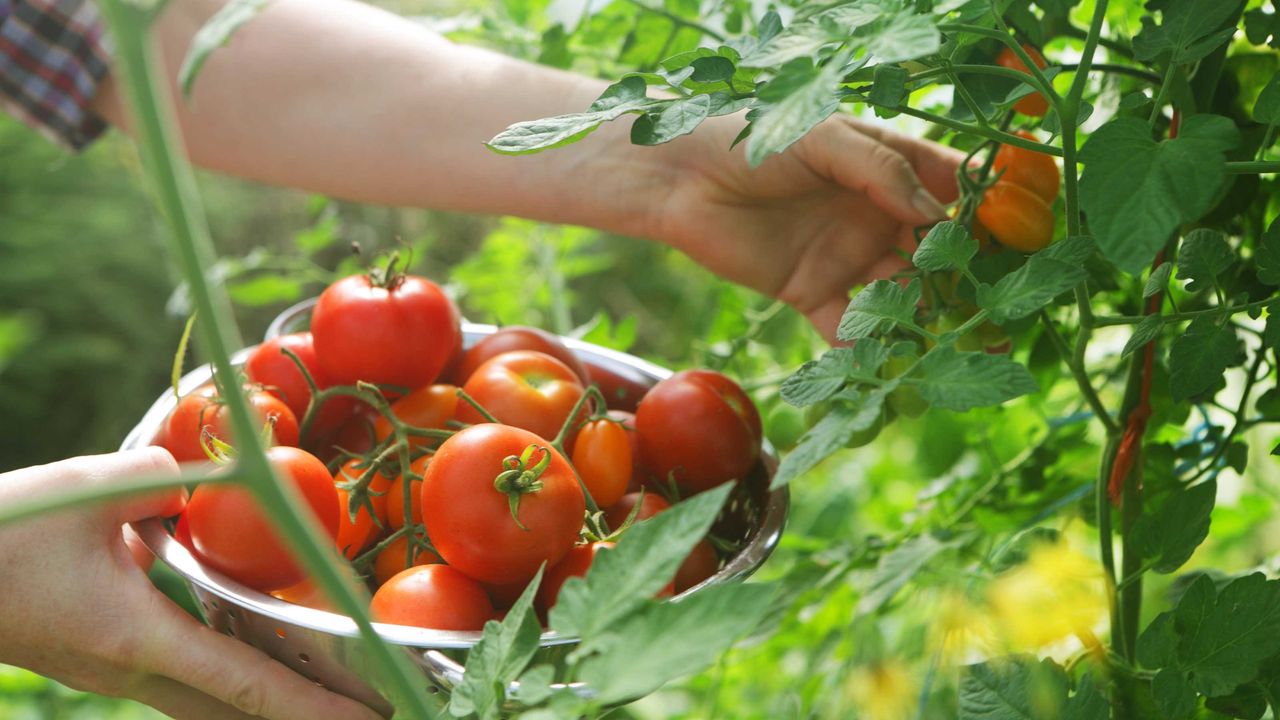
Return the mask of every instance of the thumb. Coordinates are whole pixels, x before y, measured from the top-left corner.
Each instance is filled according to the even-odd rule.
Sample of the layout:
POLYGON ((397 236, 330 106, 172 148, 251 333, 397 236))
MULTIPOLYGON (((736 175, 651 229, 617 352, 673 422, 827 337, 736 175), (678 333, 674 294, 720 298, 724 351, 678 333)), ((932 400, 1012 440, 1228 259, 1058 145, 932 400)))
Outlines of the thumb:
MULTIPOLYGON (((138 449, 100 455, 78 457, 15 473, 18 483, 25 486, 24 491, 31 493, 49 493, 70 491, 114 484, 130 478, 176 479, 180 476, 178 465, 168 451, 157 447, 147 447, 138 449)), ((185 491, 180 485, 166 489, 144 492, 111 502, 104 511, 105 517, 117 527, 121 524, 152 517, 177 515, 185 505, 185 491)))

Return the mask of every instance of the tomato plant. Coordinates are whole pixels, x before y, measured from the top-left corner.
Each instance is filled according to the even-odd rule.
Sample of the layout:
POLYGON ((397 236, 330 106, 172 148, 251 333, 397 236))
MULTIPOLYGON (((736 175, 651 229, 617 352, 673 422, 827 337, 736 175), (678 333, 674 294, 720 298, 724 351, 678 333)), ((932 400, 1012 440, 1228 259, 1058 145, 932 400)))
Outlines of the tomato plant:
POLYGON ((1003 246, 1030 254, 1044 248, 1053 240, 1054 218, 1052 210, 1034 191, 1008 181, 999 181, 987 189, 983 198, 976 211, 977 218, 1003 246))
MULTIPOLYGON (((1018 112, 1031 117, 1043 117, 1048 109, 1048 101, 1042 94, 1033 93, 1019 100, 1013 107, 1018 112)), ((1028 66, 1020 56, 1010 46, 1001 49, 996 59, 998 64, 1009 69, 1024 73, 1028 71, 1028 66)), ((1037 68, 1042 69, 1046 68, 1047 64, 1042 54, 1035 48, 1024 43, 1021 47, 1037 68)))

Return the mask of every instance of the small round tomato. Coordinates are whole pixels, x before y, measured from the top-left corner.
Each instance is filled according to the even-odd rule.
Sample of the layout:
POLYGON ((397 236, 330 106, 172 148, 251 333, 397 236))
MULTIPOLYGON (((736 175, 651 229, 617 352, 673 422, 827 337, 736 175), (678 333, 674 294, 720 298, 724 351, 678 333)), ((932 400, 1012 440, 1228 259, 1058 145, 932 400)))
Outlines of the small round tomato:
POLYGON ((762 426, 759 414, 751 400, 736 383, 720 373, 708 370, 685 370, 677 373, 655 385, 641 402, 636 414, 636 424, 644 466, 662 482, 671 477, 688 493, 697 493, 734 479, 745 477, 758 460, 762 441, 762 426))
POLYGON ((278 599, 297 605, 330 612, 337 612, 332 602, 328 596, 309 578, 283 589, 272 591, 268 594, 278 599))
MULTIPOLYGON (((1043 117, 1048 109, 1048 101, 1041 93, 1036 92, 1018 100, 1014 107, 1016 111, 1031 117, 1043 117)), ((1021 72, 1028 72, 1028 68, 1011 48, 1006 47, 1001 50, 996 59, 998 65, 1021 72)), ((1022 44, 1023 49, 1039 69, 1043 69, 1048 65, 1040 52, 1030 45, 1022 44)))
POLYGON ((612 550, 616 543, 605 541, 573 546, 561 561, 547 570, 537 593, 535 607, 544 614, 554 606, 563 585, 570 577, 582 577, 586 575, 597 553, 603 550, 612 550))
POLYGON ((370 545, 379 530, 387 526, 388 491, 392 480, 380 472, 374 474, 368 484, 369 502, 373 509, 372 515, 368 506, 357 506, 353 519, 351 511, 348 491, 341 486, 361 479, 365 471, 360 460, 351 459, 335 474, 334 481, 339 500, 340 514, 336 546, 348 560, 353 560, 370 545))
MULTIPOLYGON (((553 357, 536 351, 520 350, 502 354, 487 361, 470 376, 463 389, 502 424, 525 429, 549 441, 555 438, 584 392, 583 386, 571 369, 553 357)), ((458 420, 472 424, 487 422, 470 403, 458 402, 458 420)))
POLYGON ((978 220, 991 231, 996 240, 1006 247, 1026 253, 1033 253, 1049 245, 1053 238, 1054 226, 1053 210, 1035 193, 1019 185, 1001 180, 985 190, 984 196, 976 211, 978 220))
MULTIPOLYGON (((454 418, 458 405, 457 386, 445 384, 435 384, 416 390, 394 402, 390 407, 394 416, 403 422, 414 427, 432 429, 447 429, 449 421, 454 418)), ((373 424, 374 435, 377 441, 381 442, 391 435, 392 429, 391 423, 379 413, 373 424)), ((437 445, 439 440, 423 436, 410 436, 410 445, 415 447, 437 445)))
POLYGON ((628 437, 628 431, 620 424, 611 420, 601 419, 587 423, 579 430, 572 454, 572 462, 592 498, 600 508, 607 507, 617 503, 626 492, 632 473, 632 444, 628 437))
MULTIPOLYGON (((291 409, 300 425, 304 418, 312 396, 310 388, 298 367, 283 351, 287 349, 299 358, 320 390, 332 385, 325 377, 317 361, 311 332, 304 332, 284 335, 265 341, 254 350, 245 362, 244 370, 249 380, 283 401, 291 409)), ((308 438, 329 438, 353 413, 359 401, 351 396, 330 397, 319 410, 309 430, 308 438)))
POLYGON ((674 582, 674 589, 676 593, 681 593, 699 584, 714 575, 719 569, 719 558, 713 546, 705 539, 694 546, 690 553, 682 563, 676 574, 674 582))
POLYGON ((643 397, 651 387, 649 379, 634 368, 609 366, 586 355, 583 360, 589 376, 589 384, 595 384, 604 398, 608 409, 634 412, 643 397))
POLYGON ((584 519, 585 499, 570 464, 542 438, 520 428, 487 423, 466 428, 443 442, 426 469, 421 496, 422 514, 431 542, 445 561, 470 576, 486 583, 508 584, 529 580, 543 563, 553 565, 575 544, 584 519))
MULTIPOLYGON (((916 418, 923 414, 928 408, 929 404, 922 396, 918 387, 910 384, 902 383, 887 398, 888 405, 898 414, 910 418, 916 418)), ((915 366, 919 358, 918 354, 914 352, 905 352, 890 355, 881 369, 881 375, 887 379, 899 377, 915 366)))
MULTIPOLYGON (((204 386, 184 396, 177 404, 166 420, 159 442, 180 462, 203 461, 209 459, 203 448, 203 434, 206 430, 215 438, 234 446, 235 442, 230 414, 213 386, 204 386)), ((280 399, 262 390, 247 389, 247 398, 251 411, 260 424, 273 423, 272 433, 275 444, 296 446, 298 442, 298 424, 295 415, 280 399)))
MULTIPOLYGON (((1019 185, 1031 191, 1051 206, 1058 196, 1061 178, 1057 164, 1051 156, 1010 145, 1002 145, 997 152, 992 165, 993 170, 1001 173, 1000 179, 1019 185)), ((1037 141, 1035 136, 1025 131, 1017 131, 1016 135, 1032 141, 1037 141)))
POLYGON ((359 381, 400 387, 410 390, 428 385, 435 380, 455 349, 460 331, 457 312, 453 304, 438 286, 425 278, 394 273, 385 284, 375 284, 369 275, 350 276, 333 283, 320 296, 312 315, 311 326, 318 362, 328 380, 339 385, 352 385, 359 381))
POLYGON ((625 431, 630 446, 632 462, 631 478, 628 484, 627 492, 635 492, 640 490, 647 476, 646 472, 640 460, 641 456, 638 434, 635 427, 635 417, 634 413, 622 410, 611 409, 607 411, 608 417, 619 422, 625 431))
POLYGON ((384 583, 373 596, 370 608, 372 619, 378 622, 454 631, 479 631, 495 612, 487 594, 480 584, 453 568, 445 565, 433 564, 404 570, 384 583))
MULTIPOLYGON (((392 483, 386 497, 386 509, 388 526, 395 531, 405 525, 405 475, 401 474, 392 483)), ((422 523, 421 502, 421 479, 431 461, 432 455, 425 455, 414 460, 410 464, 410 472, 419 477, 412 479, 408 492, 410 515, 410 522, 414 524, 422 523)))
POLYGON ((765 425, 766 435, 774 446, 780 450, 790 450, 798 443, 805 431, 804 419, 802 410, 780 399, 769 412, 765 425))
MULTIPOLYGON (((186 508, 192 542, 203 559, 220 572, 249 587, 263 592, 284 588, 299 582, 305 575, 274 528, 274 521, 267 517, 250 491, 244 487, 209 483, 196 487, 186 508)), ((322 462, 305 451, 292 447, 277 446, 267 450, 267 456, 274 470, 294 485, 305 501, 306 506, 332 540, 336 538, 339 519, 339 503, 332 476, 322 462)))
POLYGON ((626 520, 638 502, 640 507, 633 522, 639 522, 670 508, 671 504, 659 494, 651 492, 643 492, 643 500, 640 492, 632 492, 625 495, 615 504, 605 509, 605 519, 611 530, 617 530, 626 520))
POLYGON ((375 557, 373 566, 375 582, 379 585, 383 584, 400 572, 410 567, 434 564, 442 562, 438 556, 428 551, 420 550, 415 553, 411 564, 409 560, 409 543, 406 536, 402 536, 394 540, 375 557))
POLYGON ((590 382, 589 376, 581 361, 557 336, 537 328, 520 326, 507 326, 480 340, 465 353, 456 373, 458 382, 464 384, 479 367, 496 356, 518 350, 529 350, 539 352, 555 358, 569 368, 584 386, 590 382))

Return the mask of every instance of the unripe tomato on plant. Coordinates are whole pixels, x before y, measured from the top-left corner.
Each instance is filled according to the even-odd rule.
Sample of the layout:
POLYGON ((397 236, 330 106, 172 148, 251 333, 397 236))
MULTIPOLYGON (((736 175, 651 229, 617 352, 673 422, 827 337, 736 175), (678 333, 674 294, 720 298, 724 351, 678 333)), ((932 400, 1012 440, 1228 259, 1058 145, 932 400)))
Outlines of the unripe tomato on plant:
MULTIPOLYGON (((939 337, 956 330, 964 325, 972 315, 955 308, 944 311, 925 325, 925 329, 939 337)), ((973 352, 983 350, 982 344, 974 332, 970 332, 956 338, 954 346, 956 350, 964 352, 973 352)), ((926 348, 932 349, 935 344, 932 340, 925 339, 926 348)))
POLYGON ((530 579, 544 562, 549 566, 557 562, 576 542, 584 520, 585 500, 572 467, 545 439, 517 427, 486 423, 463 429, 440 445, 426 470, 421 493, 422 516, 432 544, 446 562, 479 581, 507 585, 530 579))
MULTIPOLYGON (((1010 145, 1002 145, 995 155, 992 167, 993 171, 1000 172, 1000 180, 1010 182, 1030 190, 1051 206, 1058 197, 1061 179, 1060 172, 1056 163, 1051 156, 1010 145)), ((1017 131, 1016 135, 1032 141, 1037 141, 1035 136, 1025 131, 1017 131)))
POLYGON ((487 594, 480 584, 448 565, 433 564, 404 570, 384 583, 373 596, 370 607, 371 616, 374 621, 442 630, 465 631, 480 631, 486 622, 494 617, 495 611, 487 594))
MULTIPOLYGON (((399 399, 391 405, 392 414, 401 421, 415 427, 435 429, 447 429, 449 421, 455 417, 458 407, 457 387, 449 384, 434 384, 416 390, 399 399)), ((379 413, 373 422, 374 437, 380 443, 392 434, 391 423, 379 413)), ((413 448, 438 444, 438 440, 424 436, 410 436, 409 443, 413 448)))
MULTIPOLYGON (((203 432, 207 431, 217 439, 234 446, 235 440, 229 411, 211 384, 200 388, 181 398, 166 420, 157 443, 169 451, 178 462, 204 461, 208 459, 203 447, 203 432)), ((298 444, 298 424, 295 416, 285 403, 273 395, 261 389, 248 389, 246 396, 252 413, 260 424, 272 423, 272 436, 276 444, 294 446, 298 444)))
POLYGON ((479 367, 492 358, 505 353, 520 350, 531 350, 552 356, 572 371, 584 386, 590 384, 590 376, 579 358, 556 336, 539 328, 520 326, 507 326, 482 339, 466 351, 455 374, 457 384, 464 384, 479 367))
POLYGON ((726 376, 710 370, 685 370, 657 383, 642 400, 635 416, 644 466, 663 483, 671 476, 687 493, 701 492, 728 481, 745 477, 758 460, 762 441, 762 423, 755 405, 739 386, 726 376))
MULTIPOLYGON (((186 508, 191 539, 200 556, 216 569, 244 585, 263 592, 287 587, 302 580, 306 575, 275 530, 273 521, 265 515, 251 491, 239 486, 208 483, 196 487, 186 508)), ((267 457, 273 469, 292 483, 307 503, 304 511, 310 511, 331 539, 336 539, 340 511, 337 493, 330 472, 317 458, 298 448, 279 446, 267 449, 267 457)))
MULTIPOLYGON (((1018 100, 1014 107, 1016 111, 1031 117, 1043 117, 1048 109, 1048 101, 1039 91, 1018 100)), ((1006 47, 1001 50, 996 59, 997 65, 1021 72, 1028 72, 1028 68, 1011 48, 1006 47)), ((1041 53, 1036 48, 1023 43, 1022 48, 1028 55, 1039 69, 1047 68, 1047 63, 1041 53)))
MULTIPOLYGON (((893 391, 889 395, 887 399, 888 404, 897 414, 910 418, 916 418, 923 414, 929 408, 929 404, 922 396, 917 386, 902 383, 893 391)), ((901 376, 914 366, 919 359, 919 355, 913 351, 908 352, 892 353, 885 362, 881 369, 882 378, 890 379, 901 376)))
POLYGON ((625 427, 611 420, 601 419, 586 423, 578 432, 571 455, 573 464, 592 498, 599 507, 607 507, 614 504, 626 493, 633 471, 632 444, 625 427))
POLYGON ((451 356, 458 342, 459 316, 454 305, 438 286, 425 278, 392 272, 385 282, 376 284, 370 275, 353 275, 333 283, 320 296, 312 315, 311 329, 318 362, 328 380, 337 385, 354 385, 357 381, 396 386, 411 390, 427 385, 435 380, 451 356))
POLYGON ((766 436, 774 447, 780 450, 789 450, 795 447, 805 431, 804 412, 800 409, 780 399, 770 410, 764 426, 766 436))
POLYGON ((1054 218, 1052 209, 1035 193, 1019 185, 1002 180, 986 189, 984 196, 976 211, 978 220, 991 231, 996 240, 1006 247, 1026 253, 1033 253, 1049 245, 1053 238, 1054 218))
MULTIPOLYGON (((846 448, 853 449, 865 446, 875 440, 883 429, 893 418, 892 409, 886 406, 881 411, 874 422, 867 428, 854 432, 845 444, 846 448)), ((819 423, 831 410, 833 406, 833 401, 820 401, 805 408, 805 420, 807 427, 811 429, 819 423)))
MULTIPOLYGON (((549 441, 554 439, 585 390, 572 370, 553 357, 536 351, 517 350, 494 357, 477 368, 462 388, 501 423, 525 429, 549 441)), ((457 405, 457 416, 460 421, 472 424, 488 422, 476 409, 464 401, 457 405)))

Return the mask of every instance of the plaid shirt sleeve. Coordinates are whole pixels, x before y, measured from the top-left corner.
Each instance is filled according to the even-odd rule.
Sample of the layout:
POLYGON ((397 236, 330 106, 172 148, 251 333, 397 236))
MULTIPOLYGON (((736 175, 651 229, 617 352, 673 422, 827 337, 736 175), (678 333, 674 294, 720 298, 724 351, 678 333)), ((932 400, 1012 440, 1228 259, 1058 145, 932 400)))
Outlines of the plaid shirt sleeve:
POLYGON ((105 130, 106 123, 87 108, 108 69, 108 53, 103 40, 103 25, 96 6, 88 0, 0 0, 0 107, 56 142, 74 150, 83 148, 105 130))

